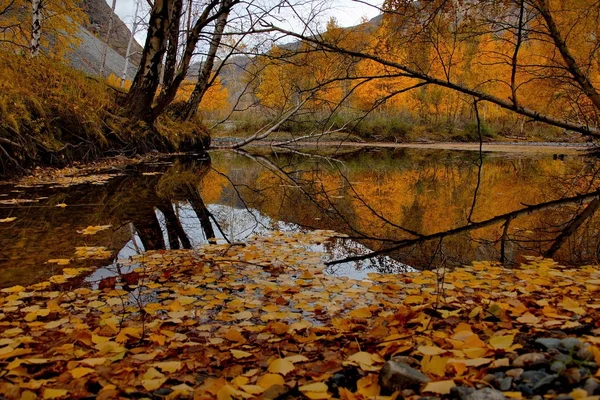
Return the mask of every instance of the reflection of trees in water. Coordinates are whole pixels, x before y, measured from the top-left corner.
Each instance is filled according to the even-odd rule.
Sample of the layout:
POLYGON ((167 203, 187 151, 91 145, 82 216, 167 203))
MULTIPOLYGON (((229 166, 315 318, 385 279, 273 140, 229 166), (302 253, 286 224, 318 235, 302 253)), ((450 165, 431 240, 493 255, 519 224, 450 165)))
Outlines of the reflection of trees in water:
MULTIPOLYGON (((423 268, 441 264, 464 264, 476 259, 496 259, 510 264, 523 254, 547 255, 575 264, 595 261, 600 241, 597 230, 598 186, 596 177, 599 170, 596 161, 581 157, 570 162, 519 158, 507 159, 473 156, 457 158, 448 154, 429 159, 426 155, 409 155, 401 152, 393 160, 360 154, 348 160, 306 156, 280 154, 269 158, 241 153, 251 165, 253 182, 230 179, 235 192, 246 206, 256 208, 275 219, 293 222, 305 227, 335 230, 357 240, 371 250, 368 254, 353 254, 351 246, 343 252, 347 255, 331 263, 357 261, 387 255, 403 263, 423 268), (479 170, 477 160, 483 160, 479 170), (393 161, 403 159, 399 165, 393 161)), ((377 262, 382 271, 391 268, 385 258, 377 262)))

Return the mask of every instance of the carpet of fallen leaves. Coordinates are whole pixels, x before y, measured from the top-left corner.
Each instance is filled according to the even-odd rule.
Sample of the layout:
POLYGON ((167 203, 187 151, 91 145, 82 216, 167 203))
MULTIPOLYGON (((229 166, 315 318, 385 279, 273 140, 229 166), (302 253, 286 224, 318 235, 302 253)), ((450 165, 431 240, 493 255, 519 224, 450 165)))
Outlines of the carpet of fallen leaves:
MULTIPOLYGON (((253 239, 244 245, 208 245, 196 250, 148 252, 128 262, 136 267, 133 271, 99 283, 100 290, 69 285, 75 276, 88 273, 85 269, 65 268, 63 274, 26 288, 19 286, 3 289, 0 294, 0 394, 7 398, 50 399, 96 395, 98 399, 151 396, 162 389, 167 398, 222 399, 247 399, 257 397, 279 384, 308 399, 326 399, 334 396, 346 399, 381 398, 377 374, 385 361, 394 356, 410 356, 419 363, 418 368, 432 379, 420 392, 435 395, 447 393, 453 385, 471 385, 491 370, 508 366, 509 360, 526 351, 534 339, 561 330, 591 344, 596 363, 600 363, 600 295, 600 269, 590 266, 567 270, 550 260, 534 259, 516 269, 506 269, 482 261, 455 271, 435 271, 388 275, 373 273, 364 281, 326 275, 318 253, 309 252, 306 246, 326 241, 332 232, 320 231, 303 234, 283 234, 253 239), (342 389, 333 394, 326 384, 332 375, 346 366, 355 366, 361 375, 355 391, 342 389)), ((520 393, 505 393, 519 399, 520 393)))

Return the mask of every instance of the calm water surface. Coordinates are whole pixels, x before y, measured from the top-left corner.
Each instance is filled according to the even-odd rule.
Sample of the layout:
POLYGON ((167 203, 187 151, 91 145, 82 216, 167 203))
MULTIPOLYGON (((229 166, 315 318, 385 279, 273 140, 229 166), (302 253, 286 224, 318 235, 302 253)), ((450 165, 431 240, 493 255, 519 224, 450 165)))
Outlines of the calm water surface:
POLYGON ((526 256, 547 256, 569 265, 597 263, 600 256, 600 220, 597 215, 600 163, 595 159, 576 155, 486 154, 482 157, 476 152, 406 149, 362 149, 341 154, 306 154, 257 150, 252 154, 243 152, 215 151, 206 156, 171 158, 107 171, 115 176, 102 185, 87 183, 61 187, 50 185, 21 187, 10 184, 0 185, 0 220, 16 217, 14 221, 0 223, 0 287, 37 282, 59 272, 64 267, 48 260, 70 260, 68 266, 111 267, 97 269, 88 279, 96 281, 112 273, 118 261, 147 249, 193 248, 209 242, 242 242, 252 235, 268 235, 275 231, 334 230, 341 236, 314 248, 325 252, 324 262, 359 258, 328 266, 329 273, 360 278, 373 271, 388 272, 467 264, 474 260, 497 260, 509 265, 524 261, 526 256), (75 260, 76 247, 105 247, 104 258, 75 260), (90 236, 79 233, 87 226, 111 225, 107 229, 90 236), (382 252, 376 258, 359 259, 373 251, 382 252))

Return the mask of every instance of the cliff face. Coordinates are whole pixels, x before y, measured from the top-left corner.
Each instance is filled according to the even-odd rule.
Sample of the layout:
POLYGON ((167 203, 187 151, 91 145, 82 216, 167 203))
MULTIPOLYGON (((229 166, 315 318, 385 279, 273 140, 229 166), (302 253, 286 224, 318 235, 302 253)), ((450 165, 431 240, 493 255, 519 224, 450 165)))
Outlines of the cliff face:
MULTIPOLYGON (((114 15, 113 22, 113 27, 111 36, 110 47, 123 57, 125 57, 128 43, 131 33, 128 27, 120 20, 118 16, 113 14, 111 7, 107 4, 106 0, 82 0, 83 7, 89 18, 89 23, 83 27, 96 36, 100 41, 105 42, 108 29, 111 13, 114 15)), ((134 54, 130 58, 130 62, 137 66, 139 64, 142 47, 134 40, 131 50, 134 54)))

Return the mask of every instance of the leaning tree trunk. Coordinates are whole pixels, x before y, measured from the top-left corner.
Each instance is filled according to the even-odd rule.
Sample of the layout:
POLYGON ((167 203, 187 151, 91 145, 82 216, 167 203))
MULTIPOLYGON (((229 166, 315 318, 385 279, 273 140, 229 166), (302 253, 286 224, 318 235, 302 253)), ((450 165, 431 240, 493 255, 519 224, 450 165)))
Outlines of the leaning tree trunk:
POLYGON ((141 61, 138 70, 126 99, 126 111, 129 117, 134 121, 141 121, 152 122, 152 114, 151 109, 155 94, 159 85, 160 71, 163 56, 165 52, 169 25, 169 9, 173 0, 155 0, 151 13, 147 35, 141 61))
POLYGON ((33 58, 39 55, 40 44, 41 34, 41 9, 42 7, 41 0, 32 0, 32 19, 31 42, 30 53, 33 58))
POLYGON ((229 12, 229 1, 226 0, 223 5, 226 9, 219 16, 216 22, 209 49, 206 60, 199 73, 198 80, 192 93, 189 99, 185 105, 182 114, 182 119, 186 121, 190 120, 196 113, 201 101, 209 86, 212 72, 217 51, 220 45, 224 29, 226 25, 229 12))

